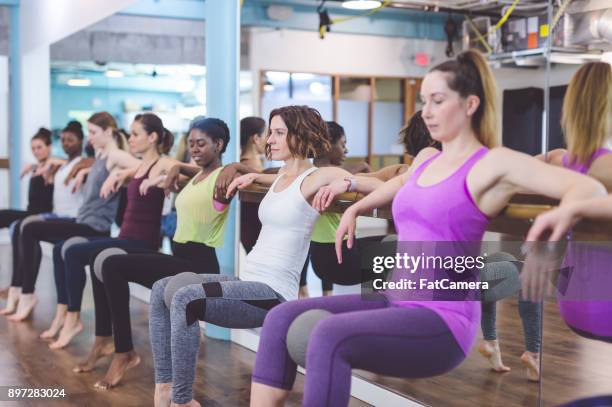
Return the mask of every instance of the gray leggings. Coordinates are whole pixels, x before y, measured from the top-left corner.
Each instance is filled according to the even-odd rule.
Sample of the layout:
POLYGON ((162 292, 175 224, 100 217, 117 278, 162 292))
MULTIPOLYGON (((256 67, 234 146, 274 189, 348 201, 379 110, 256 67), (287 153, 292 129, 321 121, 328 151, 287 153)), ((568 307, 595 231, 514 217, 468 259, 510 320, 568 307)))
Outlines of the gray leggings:
POLYGON ((176 276, 159 280, 152 286, 149 327, 154 361, 156 383, 172 383, 172 401, 176 403, 187 403, 193 399, 192 389, 195 377, 195 371, 200 342, 200 328, 197 319, 227 328, 253 328, 262 326, 267 311, 285 300, 266 284, 252 281, 242 281, 235 277, 223 275, 200 274, 201 284, 190 284, 176 290, 171 300, 170 310, 165 304, 164 293, 169 281, 176 276))
POLYGON ((484 340, 497 340, 496 323, 496 302, 502 299, 513 295, 518 292, 519 296, 518 304, 519 314, 522 321, 525 345, 525 349, 530 352, 539 353, 541 346, 541 331, 542 303, 523 300, 520 288, 519 275, 522 263, 517 261, 513 256, 500 252, 490 256, 481 274, 481 280, 490 282, 490 289, 483 293, 481 305, 482 309, 481 324, 484 340))

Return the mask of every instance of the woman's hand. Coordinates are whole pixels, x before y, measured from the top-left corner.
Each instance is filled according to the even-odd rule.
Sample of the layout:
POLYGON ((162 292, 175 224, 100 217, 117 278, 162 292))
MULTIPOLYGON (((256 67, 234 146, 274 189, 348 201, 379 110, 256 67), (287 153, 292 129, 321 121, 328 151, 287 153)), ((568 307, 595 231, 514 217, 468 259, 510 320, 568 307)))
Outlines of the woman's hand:
POLYGON ((522 292, 522 298, 528 301, 535 302, 542 301, 545 297, 549 297, 553 295, 555 276, 559 273, 559 269, 565 256, 566 241, 552 242, 542 242, 530 241, 524 243, 522 250, 525 254, 525 261, 521 271, 520 277, 522 292))
POLYGON ((180 189, 179 183, 180 173, 180 165, 175 165, 170 168, 165 176, 164 180, 162 184, 162 187, 164 190, 167 197, 171 192, 178 192, 180 189))
POLYGON ((64 181, 64 185, 68 186, 72 179, 76 178, 78 173, 83 169, 87 169, 91 167, 95 161, 95 159, 93 158, 83 158, 78 162, 74 165, 72 169, 64 181))
POLYGON ((356 221, 358 214, 357 210, 355 209, 355 205, 353 205, 344 212, 336 232, 335 248, 338 261, 340 265, 342 262, 342 248, 344 237, 348 235, 347 246, 350 250, 353 246, 356 227, 356 221))
POLYGON ((149 188, 153 186, 154 186, 152 180, 151 180, 148 178, 142 181, 139 187, 139 192, 141 196, 145 196, 147 193, 149 188))
POLYGON ((82 186, 86 179, 86 178, 90 171, 90 168, 83 168, 78 172, 74 178, 74 184, 71 192, 74 193, 82 186))
POLYGON ((115 171, 109 175, 103 184, 100 190, 100 198, 106 199, 115 192, 123 185, 124 177, 123 171, 115 171))
POLYGON ((229 165, 223 168, 218 176, 215 184, 214 199, 218 200, 225 199, 228 189, 232 182, 236 177, 237 174, 239 173, 237 168, 233 165, 229 165))
POLYGON ((236 192, 236 190, 241 190, 245 188, 255 182, 260 174, 254 173, 249 173, 236 178, 235 178, 227 188, 226 196, 225 194, 226 199, 230 199, 236 192))
POLYGON ((541 239, 545 232, 551 231, 548 241, 557 241, 561 239, 571 227, 573 227, 580 219, 578 208, 575 203, 568 203, 541 214, 536 218, 528 233, 526 240, 529 241, 537 241, 541 239))
POLYGON ((347 191, 350 185, 349 181, 342 179, 336 179, 329 184, 320 188, 313 198, 312 205, 317 211, 322 212, 330 206, 336 196, 347 191))
POLYGON ((21 173, 20 174, 20 178, 22 178, 28 174, 35 170, 36 166, 35 164, 26 164, 22 169, 21 173))
POLYGON ((143 181, 140 185, 139 190, 140 195, 145 196, 150 188, 153 187, 158 187, 163 184, 166 178, 166 174, 161 174, 154 178, 148 178, 144 180, 143 181))

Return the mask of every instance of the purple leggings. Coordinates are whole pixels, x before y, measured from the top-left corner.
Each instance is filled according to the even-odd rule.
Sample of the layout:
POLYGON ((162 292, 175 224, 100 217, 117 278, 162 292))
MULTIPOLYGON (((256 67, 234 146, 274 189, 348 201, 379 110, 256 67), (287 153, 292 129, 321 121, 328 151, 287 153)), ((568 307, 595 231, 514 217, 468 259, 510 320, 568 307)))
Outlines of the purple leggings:
POLYGON ((313 309, 322 309, 335 314, 319 322, 311 333, 306 358, 307 371, 303 406, 347 406, 350 396, 351 369, 361 369, 380 374, 405 378, 420 378, 440 375, 455 368, 465 359, 465 355, 447 326, 435 312, 426 308, 414 308, 396 307, 385 301, 362 300, 360 294, 314 298, 283 303, 268 312, 263 326, 252 379, 257 383, 288 390, 292 388, 296 374, 296 365, 289 356, 286 343, 287 331, 294 319, 304 312, 313 309))

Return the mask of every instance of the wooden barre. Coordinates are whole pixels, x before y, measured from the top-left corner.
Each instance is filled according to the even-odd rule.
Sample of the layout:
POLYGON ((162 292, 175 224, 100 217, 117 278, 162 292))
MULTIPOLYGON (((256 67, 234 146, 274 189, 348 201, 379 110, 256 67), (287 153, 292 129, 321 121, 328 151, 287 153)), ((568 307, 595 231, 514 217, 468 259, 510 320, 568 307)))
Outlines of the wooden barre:
MULTIPOLYGON (((542 196, 526 194, 516 194, 501 214, 492 219, 488 226, 487 231, 522 237, 526 235, 535 217, 557 205, 559 201, 542 196)), ((574 240, 612 240, 612 222, 608 221, 586 220, 580 222, 574 229, 574 240)), ((339 195, 326 212, 342 213, 352 204, 363 198, 363 194, 353 193, 344 193, 339 195)), ((239 197, 242 202, 260 203, 269 188, 258 185, 252 185, 240 192, 239 197)), ((391 206, 386 206, 374 210, 370 213, 361 215, 393 221, 392 220, 391 206)))

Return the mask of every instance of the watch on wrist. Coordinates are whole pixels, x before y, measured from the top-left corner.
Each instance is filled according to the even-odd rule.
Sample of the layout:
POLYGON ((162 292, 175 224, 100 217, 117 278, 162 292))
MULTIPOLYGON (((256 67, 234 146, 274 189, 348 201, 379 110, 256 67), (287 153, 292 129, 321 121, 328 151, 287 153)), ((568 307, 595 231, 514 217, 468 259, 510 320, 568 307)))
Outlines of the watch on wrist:
POLYGON ((354 177, 347 177, 343 180, 349 182, 348 187, 346 192, 354 192, 357 188, 357 179, 354 177))

